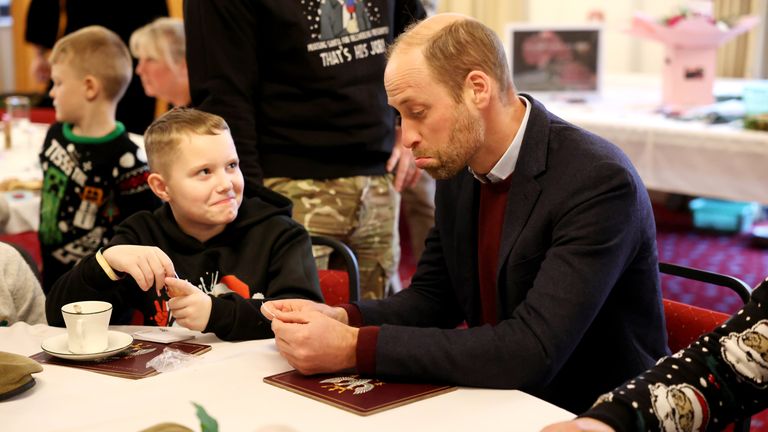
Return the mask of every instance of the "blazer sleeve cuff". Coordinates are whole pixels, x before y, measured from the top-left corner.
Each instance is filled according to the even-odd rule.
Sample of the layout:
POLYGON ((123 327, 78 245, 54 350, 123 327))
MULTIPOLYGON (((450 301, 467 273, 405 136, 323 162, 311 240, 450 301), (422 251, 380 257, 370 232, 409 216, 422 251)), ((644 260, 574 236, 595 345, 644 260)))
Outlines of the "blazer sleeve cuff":
POLYGON ((357 372, 362 375, 374 375, 376 371, 376 348, 380 327, 372 326, 369 326, 360 328, 357 339, 356 354, 357 372))
POLYGON ((348 319, 348 325, 354 327, 361 327, 363 322, 362 321, 362 315, 358 306, 353 304, 342 304, 338 306, 342 308, 346 311, 348 319))

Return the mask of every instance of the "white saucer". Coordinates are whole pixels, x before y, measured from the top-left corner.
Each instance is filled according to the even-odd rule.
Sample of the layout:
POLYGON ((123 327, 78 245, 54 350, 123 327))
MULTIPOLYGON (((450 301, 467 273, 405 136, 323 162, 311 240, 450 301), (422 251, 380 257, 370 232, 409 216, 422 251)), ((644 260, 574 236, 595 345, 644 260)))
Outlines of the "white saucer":
POLYGON ((80 361, 94 360, 103 358, 117 353, 129 347, 133 341, 133 337, 129 334, 117 331, 108 330, 108 347, 102 352, 83 354, 75 354, 69 351, 68 346, 68 337, 67 333, 49 338, 42 342, 41 348, 48 354, 59 358, 80 361))

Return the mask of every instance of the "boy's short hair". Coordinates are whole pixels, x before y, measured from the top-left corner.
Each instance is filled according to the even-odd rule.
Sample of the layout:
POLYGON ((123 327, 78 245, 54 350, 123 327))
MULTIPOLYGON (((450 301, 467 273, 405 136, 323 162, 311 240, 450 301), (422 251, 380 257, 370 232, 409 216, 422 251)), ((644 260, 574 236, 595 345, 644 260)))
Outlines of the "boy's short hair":
POLYGON ((167 17, 161 17, 146 25, 134 31, 130 38, 130 50, 134 57, 146 57, 161 61, 173 67, 179 66, 182 62, 186 60, 186 49, 184 27, 183 19, 167 17))
POLYGON ((178 107, 169 111, 157 119, 149 126, 144 135, 145 146, 150 170, 156 172, 163 170, 168 162, 172 160, 172 156, 177 152, 182 141, 193 135, 218 135, 229 130, 227 123, 222 117, 192 108, 178 107))
POLYGON ((80 76, 93 75, 101 82, 105 95, 113 101, 120 100, 129 84, 132 76, 132 59, 126 46, 117 34, 101 26, 87 26, 58 40, 53 48, 49 59, 51 64, 59 63, 68 65, 80 76))

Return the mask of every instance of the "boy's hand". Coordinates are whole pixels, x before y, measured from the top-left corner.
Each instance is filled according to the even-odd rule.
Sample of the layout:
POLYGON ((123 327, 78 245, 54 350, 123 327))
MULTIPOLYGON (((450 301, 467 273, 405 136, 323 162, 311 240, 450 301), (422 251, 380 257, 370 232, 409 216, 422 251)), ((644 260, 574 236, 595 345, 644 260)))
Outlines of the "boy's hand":
POLYGON ((168 302, 169 307, 178 324, 191 330, 202 331, 206 328, 210 317, 212 305, 212 301, 210 297, 189 282, 185 280, 172 277, 165 277, 165 284, 172 297, 168 302))
POLYGON ((263 303, 261 309, 262 314, 270 320, 277 318, 285 322, 293 322, 294 312, 308 312, 312 311, 319 312, 331 318, 344 324, 348 324, 348 319, 346 311, 342 308, 338 307, 332 307, 325 304, 303 299, 287 299, 285 300, 274 300, 263 303))
POLYGON ((159 295, 160 290, 164 285, 166 276, 172 276, 176 274, 171 260, 160 248, 149 246, 127 245, 118 245, 106 249, 102 254, 109 265, 113 270, 130 274, 142 290, 147 291, 154 286, 159 295))

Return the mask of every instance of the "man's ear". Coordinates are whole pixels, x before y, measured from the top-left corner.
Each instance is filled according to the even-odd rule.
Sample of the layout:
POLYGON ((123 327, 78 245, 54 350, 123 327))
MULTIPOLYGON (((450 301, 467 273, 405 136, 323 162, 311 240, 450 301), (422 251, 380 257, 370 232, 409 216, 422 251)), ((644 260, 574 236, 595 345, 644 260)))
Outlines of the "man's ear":
POLYGON ((162 201, 166 202, 170 201, 170 196, 167 190, 167 184, 165 180, 161 174, 157 173, 150 173, 147 179, 147 182, 150 188, 156 196, 158 196, 162 201))
POLYGON ((85 96, 88 101, 93 101, 101 93, 102 89, 102 84, 97 78, 92 75, 88 74, 83 79, 83 83, 85 87, 85 96))
POLYGON ((473 70, 467 76, 465 80, 465 89, 468 91, 469 99, 477 108, 483 108, 488 105, 491 99, 492 85, 492 80, 488 75, 481 71, 473 70))

